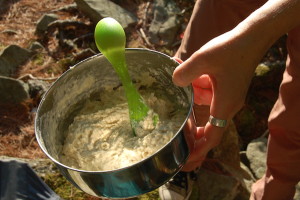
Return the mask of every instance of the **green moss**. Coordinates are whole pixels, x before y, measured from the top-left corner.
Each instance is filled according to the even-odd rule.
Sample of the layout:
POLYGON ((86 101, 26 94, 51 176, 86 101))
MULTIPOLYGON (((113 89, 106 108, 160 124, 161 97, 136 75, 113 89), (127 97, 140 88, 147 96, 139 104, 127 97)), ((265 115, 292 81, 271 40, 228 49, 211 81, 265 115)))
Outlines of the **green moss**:
POLYGON ((39 53, 40 54, 36 54, 32 59, 33 64, 36 65, 43 65, 45 61, 44 55, 39 53))
POLYGON ((87 199, 89 195, 78 189, 74 186, 64 177, 61 174, 57 173, 58 174, 48 175, 44 178, 45 183, 57 194, 62 198, 66 200, 83 200, 87 199))
MULTIPOLYGON (((83 200, 98 199, 95 197, 91 196, 84 192, 78 189, 74 186, 63 176, 59 173, 55 173, 57 174, 46 175, 48 176, 44 177, 44 182, 58 195, 62 198, 66 200, 83 200)), ((159 198, 158 189, 153 191, 145 194, 138 197, 131 199, 134 200, 157 200, 161 199, 159 198)))
POLYGON ((58 69, 56 70, 63 72, 65 71, 75 64, 74 60, 70 57, 65 57, 67 58, 60 59, 58 62, 58 69))
POLYGON ((0 53, 6 46, 4 44, 0 43, 0 53))
POLYGON ((259 64, 256 69, 255 72, 256 76, 264 76, 265 75, 270 71, 270 67, 264 64, 259 64))
POLYGON ((159 196, 158 190, 154 190, 154 191, 147 193, 136 198, 139 200, 158 200, 160 199, 159 196))

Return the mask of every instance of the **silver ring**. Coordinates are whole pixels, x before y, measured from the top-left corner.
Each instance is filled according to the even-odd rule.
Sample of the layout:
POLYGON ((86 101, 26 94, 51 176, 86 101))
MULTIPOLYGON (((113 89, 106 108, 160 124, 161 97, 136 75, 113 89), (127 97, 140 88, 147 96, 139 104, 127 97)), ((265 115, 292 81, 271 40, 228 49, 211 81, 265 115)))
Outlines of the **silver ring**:
POLYGON ((228 120, 224 120, 216 118, 211 115, 209 117, 209 123, 217 127, 222 127, 220 128, 226 127, 227 121, 228 120))

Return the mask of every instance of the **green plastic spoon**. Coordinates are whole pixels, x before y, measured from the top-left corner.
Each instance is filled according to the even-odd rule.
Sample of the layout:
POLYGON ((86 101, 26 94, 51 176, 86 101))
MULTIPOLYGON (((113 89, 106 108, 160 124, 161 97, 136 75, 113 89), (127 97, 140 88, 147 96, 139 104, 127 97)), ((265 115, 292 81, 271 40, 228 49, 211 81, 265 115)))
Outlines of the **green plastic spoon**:
POLYGON ((133 84, 127 69, 125 58, 125 48, 126 38, 124 30, 120 24, 113 18, 108 17, 104 18, 97 23, 94 34, 96 45, 99 50, 108 60, 112 65, 114 69, 119 77, 123 85, 125 91, 128 104, 130 120, 134 135, 136 136, 135 129, 139 122, 144 119, 147 115, 149 109, 133 84))

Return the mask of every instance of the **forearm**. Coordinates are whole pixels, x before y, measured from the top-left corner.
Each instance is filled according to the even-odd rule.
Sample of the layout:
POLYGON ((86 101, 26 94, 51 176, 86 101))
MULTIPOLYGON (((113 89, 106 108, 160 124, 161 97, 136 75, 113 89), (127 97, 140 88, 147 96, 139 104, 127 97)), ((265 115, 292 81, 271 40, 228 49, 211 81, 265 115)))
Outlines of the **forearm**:
POLYGON ((232 30, 236 35, 237 38, 240 38, 241 45, 245 48, 249 48, 250 47, 249 51, 253 51, 257 54, 262 54, 261 57, 266 52, 271 45, 283 35, 291 30, 296 26, 300 25, 300 0, 269 0, 266 4, 259 8, 232 30))

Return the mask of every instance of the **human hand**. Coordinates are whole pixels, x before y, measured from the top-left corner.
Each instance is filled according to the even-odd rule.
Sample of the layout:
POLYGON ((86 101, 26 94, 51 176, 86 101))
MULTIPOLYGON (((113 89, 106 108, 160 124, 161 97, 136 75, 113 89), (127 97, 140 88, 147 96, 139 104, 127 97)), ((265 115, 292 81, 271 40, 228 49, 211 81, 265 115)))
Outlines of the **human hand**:
MULTIPOLYGON (((210 115, 219 119, 230 120, 239 109, 243 106, 245 97, 255 68, 263 54, 256 51, 251 52, 251 45, 246 48, 241 48, 246 42, 235 36, 231 31, 212 40, 206 44, 196 52, 186 61, 176 68, 173 75, 173 80, 176 85, 185 86, 192 83, 194 91, 194 103, 201 105, 210 105, 210 115)), ((200 166, 206 155, 211 149, 220 143, 225 128, 215 126, 208 122, 202 127, 197 127, 191 118, 185 127, 186 137, 189 143, 192 148, 190 157, 183 169, 185 171, 190 171, 200 166)))

